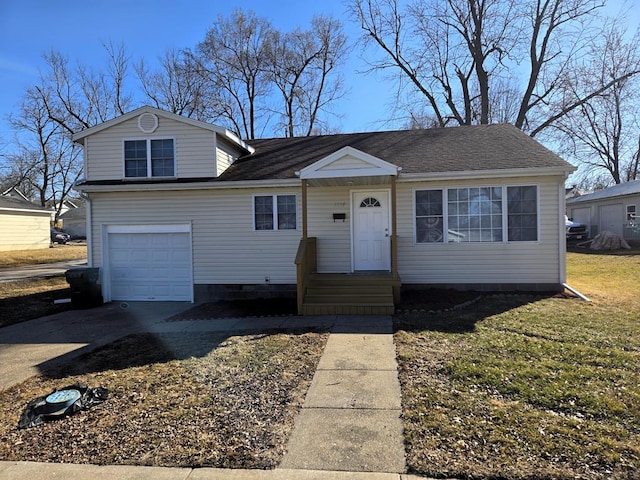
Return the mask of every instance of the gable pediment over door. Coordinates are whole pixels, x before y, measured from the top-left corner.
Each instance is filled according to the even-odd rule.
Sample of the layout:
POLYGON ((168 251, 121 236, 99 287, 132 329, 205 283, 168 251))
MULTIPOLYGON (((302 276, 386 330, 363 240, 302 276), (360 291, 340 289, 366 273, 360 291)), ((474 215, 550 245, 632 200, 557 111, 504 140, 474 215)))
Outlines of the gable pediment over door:
POLYGON ((322 179, 335 178, 396 176, 400 168, 395 165, 361 151, 352 147, 345 147, 306 167, 297 173, 301 179, 322 179))

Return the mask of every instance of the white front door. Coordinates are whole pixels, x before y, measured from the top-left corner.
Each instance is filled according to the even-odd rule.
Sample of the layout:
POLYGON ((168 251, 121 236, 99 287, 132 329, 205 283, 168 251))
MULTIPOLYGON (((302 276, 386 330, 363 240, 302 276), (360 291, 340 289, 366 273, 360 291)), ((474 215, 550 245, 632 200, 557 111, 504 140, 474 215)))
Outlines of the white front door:
POLYGON ((353 248, 354 270, 367 270, 390 271, 390 242, 389 205, 389 191, 363 191, 353 193, 353 248))

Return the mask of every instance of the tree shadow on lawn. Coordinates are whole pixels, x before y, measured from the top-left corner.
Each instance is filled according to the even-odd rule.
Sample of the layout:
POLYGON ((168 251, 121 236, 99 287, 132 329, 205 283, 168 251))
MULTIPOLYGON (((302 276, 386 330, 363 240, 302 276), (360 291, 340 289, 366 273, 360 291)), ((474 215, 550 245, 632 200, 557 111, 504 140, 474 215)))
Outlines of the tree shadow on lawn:
POLYGON ((125 370, 129 368, 166 363, 176 360, 183 360, 191 358, 203 358, 226 342, 232 336, 251 337, 255 340, 281 333, 300 335, 307 333, 327 333, 319 328, 302 328, 294 330, 287 329, 249 330, 226 332, 191 332, 169 333, 142 333, 130 334, 98 348, 89 347, 79 356, 77 352, 56 358, 39 366, 41 373, 45 378, 56 379, 114 370, 125 370))
POLYGON ((2 318, 0 318, 0 327, 7 326, 29 320, 70 310, 72 307, 70 303, 55 304, 54 301, 60 299, 69 298, 71 292, 69 288, 60 289, 1 299, 0 300, 0 312, 2 312, 2 318))
MULTIPOLYGON (((226 341, 233 335, 247 336, 254 335, 266 336, 281 333, 301 334, 308 333, 326 333, 326 329, 319 327, 287 329, 272 328, 254 331, 228 332, 137 333, 128 335, 98 348, 90 346, 41 364, 39 368, 45 377, 57 379, 69 376, 113 370, 123 370, 128 368, 186 359, 192 357, 204 357, 226 341)), ((438 289, 403 291, 403 298, 394 317, 394 330, 417 331, 429 330, 450 333, 460 333, 473 332, 477 323, 492 315, 498 314, 523 305, 556 295, 552 293, 544 294, 538 293, 504 294, 438 289)), ((171 317, 166 321, 179 321, 236 317, 295 315, 296 302, 291 299, 278 298, 246 301, 230 301, 202 304, 171 317)))
POLYGON ((415 299, 411 302, 412 308, 399 310, 394 316, 394 331, 404 330, 409 332, 432 331, 446 333, 467 333, 474 332, 477 324, 488 317, 500 314, 527 304, 548 298, 555 297, 569 298, 566 294, 554 292, 516 292, 512 293, 467 291, 461 292, 450 290, 426 290, 413 292, 414 296, 428 296, 439 297, 437 304, 443 308, 429 308, 429 303, 415 299))

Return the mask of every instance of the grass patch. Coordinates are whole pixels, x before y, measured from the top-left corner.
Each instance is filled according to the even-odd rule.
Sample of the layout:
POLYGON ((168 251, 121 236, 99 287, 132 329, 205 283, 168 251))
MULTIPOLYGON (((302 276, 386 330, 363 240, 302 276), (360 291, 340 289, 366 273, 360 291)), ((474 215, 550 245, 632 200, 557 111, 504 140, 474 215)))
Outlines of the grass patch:
POLYGON ((414 472, 437 477, 485 478, 575 478, 622 479, 639 478, 640 460, 640 325, 637 312, 640 305, 635 294, 640 285, 637 275, 640 257, 571 253, 568 259, 568 283, 595 300, 591 303, 558 296, 497 295, 484 297, 469 308, 454 312, 405 314, 395 317, 400 331, 396 332, 409 470, 414 472))
POLYGON ((3 251, 0 257, 0 268, 4 268, 15 267, 25 265, 33 265, 83 259, 87 259, 87 249, 86 245, 76 245, 72 244, 60 245, 56 245, 51 248, 39 249, 8 251, 3 251))
POLYGON ((70 297, 70 288, 64 277, 47 278, 24 280, 12 282, 0 283, 0 322, 1 327, 40 317, 65 311, 71 308, 70 304, 55 305, 54 300, 70 297))
POLYGON ((0 459, 82 463, 235 468, 273 468, 280 462, 294 419, 302 404, 327 338, 326 333, 275 333, 227 338, 214 333, 196 334, 132 335, 84 356, 64 369, 50 372, 49 377, 36 377, 0 393, 0 459), (101 386, 108 388, 110 395, 106 402, 89 410, 28 430, 17 430, 16 425, 23 408, 30 399, 46 394, 55 388, 79 381, 92 387, 101 386))

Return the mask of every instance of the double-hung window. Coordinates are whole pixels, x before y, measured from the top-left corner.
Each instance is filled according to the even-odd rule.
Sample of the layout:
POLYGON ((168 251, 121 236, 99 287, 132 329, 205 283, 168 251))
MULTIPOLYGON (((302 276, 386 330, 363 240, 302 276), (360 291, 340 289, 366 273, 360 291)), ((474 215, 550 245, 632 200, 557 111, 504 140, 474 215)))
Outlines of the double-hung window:
POLYGON ((472 187, 419 190, 415 191, 415 230, 417 243, 476 242, 497 242, 538 241, 538 190, 536 186, 526 186, 504 186, 472 187))
POLYGON ((297 227, 296 213, 297 209, 296 195, 256 195, 254 198, 254 226, 255 230, 295 230, 297 227))
POLYGON ((626 208, 626 220, 629 221, 635 221, 636 219, 636 205, 627 205, 626 208))
POLYGON ((171 177, 175 176, 175 164, 174 143, 173 139, 142 139, 138 140, 124 140, 124 168, 125 178, 156 177, 171 177))

